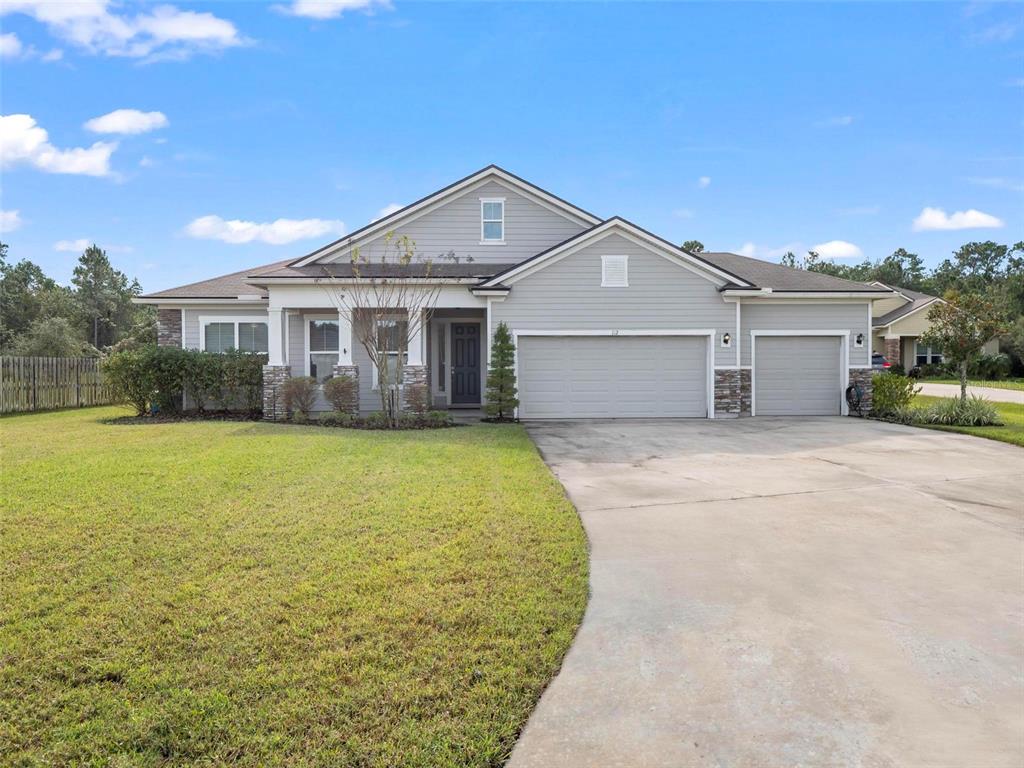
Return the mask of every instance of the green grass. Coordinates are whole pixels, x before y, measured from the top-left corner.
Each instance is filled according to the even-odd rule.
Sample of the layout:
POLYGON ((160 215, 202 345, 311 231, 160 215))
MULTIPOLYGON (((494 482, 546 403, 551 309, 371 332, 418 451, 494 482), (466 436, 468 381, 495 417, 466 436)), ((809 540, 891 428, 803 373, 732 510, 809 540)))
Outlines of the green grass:
POLYGON ((256 423, 207 422, 125 425, 102 422, 125 411, 106 408, 0 418, 0 753, 3 765, 494 766, 502 764, 545 685, 557 670, 581 619, 587 596, 587 544, 578 517, 520 426, 490 425, 393 434, 256 423))
MULTIPOLYGON (((992 401, 991 403, 998 412, 1005 426, 966 427, 935 425, 925 425, 929 428, 962 433, 1000 441, 1024 447, 1024 404, 1006 403, 992 401)), ((915 405, 928 405, 943 398, 920 395, 916 395, 913 401, 915 405)))
MULTIPOLYGON (((1001 389, 1024 391, 1024 378, 1014 378, 1010 379, 993 381, 987 380, 974 380, 972 379, 968 381, 969 386, 986 387, 1001 389)), ((953 378, 922 378, 917 381, 924 383, 953 384, 959 386, 959 379, 953 378)))

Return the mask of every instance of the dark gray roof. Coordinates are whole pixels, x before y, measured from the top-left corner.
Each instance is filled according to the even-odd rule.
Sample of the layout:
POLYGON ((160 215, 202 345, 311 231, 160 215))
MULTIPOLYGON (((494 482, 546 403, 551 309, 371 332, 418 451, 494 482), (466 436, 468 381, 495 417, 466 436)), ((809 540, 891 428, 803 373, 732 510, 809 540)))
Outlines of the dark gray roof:
POLYGON ((293 258, 255 268, 251 268, 214 278, 144 295, 139 298, 151 298, 186 299, 190 298, 213 299, 236 299, 241 295, 252 295, 259 294, 265 298, 267 293, 260 288, 245 281, 248 275, 256 271, 272 270, 287 265, 293 258))
POLYGON ((395 277, 423 278, 421 277, 486 279, 512 266, 504 263, 498 264, 474 262, 439 262, 428 263, 420 261, 415 261, 407 265, 371 263, 359 264, 357 268, 347 262, 327 264, 318 264, 299 267, 284 265, 273 269, 250 272, 250 279, 258 284, 260 278, 312 278, 329 276, 343 278, 357 276, 368 278, 395 277))
POLYGON ((910 301, 902 306, 895 309, 873 320, 873 326, 879 326, 888 325, 904 316, 909 314, 937 300, 937 297, 910 289, 879 283, 907 297, 910 301))
POLYGON ((719 268, 738 276, 760 288, 769 288, 778 292, 798 292, 802 291, 825 292, 876 292, 880 290, 877 286, 843 279, 820 273, 790 267, 736 254, 723 252, 702 252, 699 256, 719 268))

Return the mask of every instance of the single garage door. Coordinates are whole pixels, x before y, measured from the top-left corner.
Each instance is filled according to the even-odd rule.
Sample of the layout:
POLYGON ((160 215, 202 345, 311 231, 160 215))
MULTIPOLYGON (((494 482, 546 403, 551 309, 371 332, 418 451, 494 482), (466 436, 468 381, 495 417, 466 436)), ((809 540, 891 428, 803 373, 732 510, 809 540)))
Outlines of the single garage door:
POLYGON ((520 336, 518 340, 519 414, 523 419, 575 418, 707 417, 707 339, 703 337, 649 336, 520 336))
POLYGON ((841 351, 839 336, 787 336, 783 337, 757 336, 754 345, 755 360, 754 381, 754 411, 757 416, 802 415, 839 415, 842 395, 840 381, 841 351))

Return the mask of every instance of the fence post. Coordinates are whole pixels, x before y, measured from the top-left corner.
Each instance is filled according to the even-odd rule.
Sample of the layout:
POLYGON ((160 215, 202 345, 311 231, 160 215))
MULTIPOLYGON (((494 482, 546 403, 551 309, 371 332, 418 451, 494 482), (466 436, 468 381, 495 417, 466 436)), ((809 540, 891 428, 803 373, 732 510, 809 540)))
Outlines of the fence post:
POLYGON ((36 358, 31 358, 31 364, 30 362, 31 372, 32 400, 32 410, 36 411, 37 391, 36 383, 37 371, 36 358))
POLYGON ((74 363, 76 375, 76 403, 78 407, 82 407, 81 396, 81 384, 80 380, 81 366, 81 361, 75 358, 74 363))

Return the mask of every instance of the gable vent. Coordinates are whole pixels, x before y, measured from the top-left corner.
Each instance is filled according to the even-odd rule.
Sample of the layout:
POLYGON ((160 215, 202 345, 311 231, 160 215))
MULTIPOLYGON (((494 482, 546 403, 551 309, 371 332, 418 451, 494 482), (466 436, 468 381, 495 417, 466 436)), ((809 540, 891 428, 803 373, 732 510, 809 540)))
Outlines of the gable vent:
POLYGON ((604 255, 602 258, 602 287, 628 287, 628 256, 622 255, 604 255))

